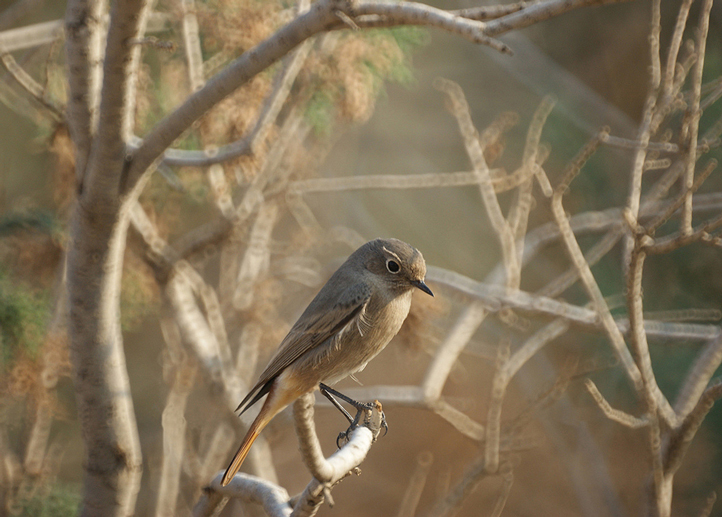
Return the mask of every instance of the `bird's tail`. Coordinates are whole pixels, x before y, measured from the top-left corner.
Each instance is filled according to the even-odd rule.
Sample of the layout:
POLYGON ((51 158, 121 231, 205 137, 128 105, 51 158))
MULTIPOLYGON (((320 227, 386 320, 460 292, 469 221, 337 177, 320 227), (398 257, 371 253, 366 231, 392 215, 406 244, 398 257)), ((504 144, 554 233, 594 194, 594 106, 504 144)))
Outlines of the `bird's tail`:
POLYGON ((221 486, 226 486, 232 479, 241 467, 250 450, 251 446, 266 426, 289 402, 283 397, 277 397, 272 386, 268 396, 265 401, 261 410, 249 428, 240 446, 226 470, 221 482, 221 486))
POLYGON ((252 445, 262 430, 270 420, 261 422, 260 423, 258 417, 253 423, 244 438, 239 448, 225 472, 221 482, 221 486, 226 486, 240 469, 249 452, 252 445))

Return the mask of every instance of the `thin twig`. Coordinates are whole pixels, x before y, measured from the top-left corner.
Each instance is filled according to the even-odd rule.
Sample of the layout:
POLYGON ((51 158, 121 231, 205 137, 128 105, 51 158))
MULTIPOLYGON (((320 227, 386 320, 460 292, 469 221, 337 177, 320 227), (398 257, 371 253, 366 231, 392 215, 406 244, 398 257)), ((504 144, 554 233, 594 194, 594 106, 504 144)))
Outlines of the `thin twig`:
POLYGON ((589 379, 585 379, 585 386, 597 405, 602 411, 607 418, 629 428, 634 429, 642 428, 649 425, 649 419, 645 417, 639 418, 612 407, 599 391, 595 384, 589 379))
POLYGON ((465 144, 467 153, 475 170, 480 176, 479 188, 486 211, 492 226, 501 244, 503 258, 506 269, 506 285, 513 288, 519 285, 520 266, 517 257, 513 230, 504 217, 490 179, 489 169, 484 156, 483 148, 479 140, 477 131, 471 119, 468 104, 463 92, 457 83, 440 78, 436 78, 434 86, 438 89, 446 93, 449 99, 453 113, 456 119, 465 144))
POLYGON ((4 67, 21 87, 40 105, 45 109, 45 113, 49 114, 57 123, 63 119, 62 110, 51 101, 46 96, 42 86, 33 79, 15 60, 10 54, 5 52, 0 47, 0 59, 4 67))
POLYGON ((697 30, 696 57, 692 74, 692 98, 686 115, 688 140, 687 138, 688 151, 684 179, 684 186, 687 191, 682 220, 682 232, 687 233, 692 233, 692 197, 691 190, 694 183, 694 171, 697 158, 697 153, 696 149, 698 141, 699 123, 702 114, 700 108, 702 77, 705 58, 706 41, 709 28, 709 19, 713 0, 704 0, 701 7, 699 26, 697 30))
POLYGON ((406 490, 399 506, 397 517, 414 517, 421 496, 425 486, 427 477, 433 461, 433 454, 428 451, 422 451, 417 455, 414 469, 409 478, 406 490))

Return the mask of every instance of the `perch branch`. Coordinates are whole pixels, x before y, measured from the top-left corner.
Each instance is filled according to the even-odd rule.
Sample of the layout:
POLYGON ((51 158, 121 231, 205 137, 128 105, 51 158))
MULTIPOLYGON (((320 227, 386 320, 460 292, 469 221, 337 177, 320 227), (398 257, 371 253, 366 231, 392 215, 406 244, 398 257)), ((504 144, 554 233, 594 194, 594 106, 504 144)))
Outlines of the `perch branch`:
POLYGON ((227 486, 223 487, 220 483, 224 472, 220 471, 210 485, 204 489, 203 494, 193 510, 193 517, 210 517, 218 514, 222 508, 222 502, 224 498, 235 498, 248 503, 254 503, 260 505, 269 517, 290 517, 292 510, 288 503, 289 496, 286 490, 279 486, 264 479, 243 473, 236 474, 227 486))

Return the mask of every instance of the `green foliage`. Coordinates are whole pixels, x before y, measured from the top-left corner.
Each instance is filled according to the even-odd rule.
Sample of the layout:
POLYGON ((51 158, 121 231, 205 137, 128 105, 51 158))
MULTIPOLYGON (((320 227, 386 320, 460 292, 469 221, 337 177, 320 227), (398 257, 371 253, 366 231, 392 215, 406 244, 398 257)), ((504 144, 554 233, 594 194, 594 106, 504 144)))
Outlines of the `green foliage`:
POLYGON ((413 84, 412 53, 420 46, 428 42, 428 34, 426 30, 415 27, 399 27, 388 29, 378 29, 344 34, 338 41, 336 51, 320 68, 311 72, 312 95, 307 104, 305 115, 317 135, 326 136, 331 132, 333 123, 338 115, 347 121, 365 121, 371 115, 376 98, 383 94, 383 86, 387 81, 407 86, 413 84))
POLYGON ((36 230, 47 234, 56 237, 60 236, 63 231, 61 224, 51 212, 41 210, 13 212, 4 215, 0 220, 0 238, 20 231, 29 230, 36 230))
POLYGON ((383 80, 407 86, 414 84, 414 76, 412 64, 412 55, 419 47, 429 43, 429 34, 425 29, 411 26, 402 26, 386 29, 377 29, 366 31, 362 33, 372 46, 381 50, 385 58, 389 61, 391 66, 385 66, 379 69, 373 60, 368 60, 364 63, 378 80, 378 85, 382 86, 383 80), (384 52, 385 44, 390 38, 400 50, 400 54, 384 52))
POLYGON ((4 368, 12 361, 18 351, 22 350, 33 356, 37 353, 44 338, 47 315, 49 311, 48 294, 35 292, 25 287, 13 284, 5 271, 0 270, 0 360, 4 368))
POLYGON ((305 117, 313 129, 315 134, 319 136, 328 136, 331 130, 335 103, 331 91, 323 89, 318 89, 313 94, 306 106, 305 117))
POLYGON ((21 510, 20 515, 31 517, 68 517, 77 515, 81 499, 79 486, 70 484, 54 483, 39 490, 30 497, 22 501, 18 501, 21 510))

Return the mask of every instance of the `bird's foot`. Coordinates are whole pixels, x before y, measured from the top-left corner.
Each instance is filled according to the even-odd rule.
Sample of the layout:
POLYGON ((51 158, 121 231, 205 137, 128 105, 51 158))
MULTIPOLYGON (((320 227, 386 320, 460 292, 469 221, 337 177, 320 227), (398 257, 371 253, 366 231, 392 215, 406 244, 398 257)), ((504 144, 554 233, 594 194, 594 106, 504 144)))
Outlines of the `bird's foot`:
POLYGON ((373 432, 374 441, 378 436, 382 427, 384 430, 384 437, 388 431, 388 424, 380 402, 376 401, 369 403, 361 402, 351 398, 328 386, 320 382, 319 387, 320 391, 345 417, 349 421, 350 425, 348 429, 338 435, 336 442, 339 448, 350 439, 351 434, 357 427, 361 426, 369 428, 373 432), (354 407, 357 411, 354 417, 340 404, 336 397, 354 407))
POLYGON ((340 448, 349 441, 354 430, 359 427, 367 427, 372 433, 374 442, 378 438, 381 429, 384 428, 384 437, 388 431, 388 425, 380 402, 376 400, 372 403, 359 403, 359 408, 348 429, 344 432, 339 433, 336 442, 338 448, 340 448))

